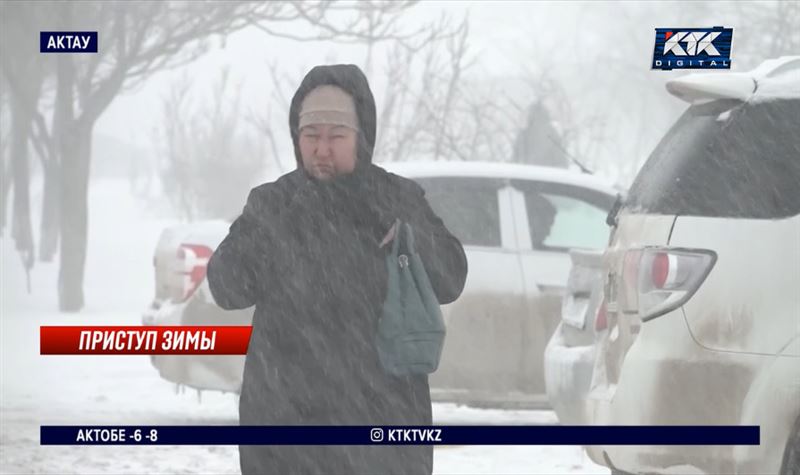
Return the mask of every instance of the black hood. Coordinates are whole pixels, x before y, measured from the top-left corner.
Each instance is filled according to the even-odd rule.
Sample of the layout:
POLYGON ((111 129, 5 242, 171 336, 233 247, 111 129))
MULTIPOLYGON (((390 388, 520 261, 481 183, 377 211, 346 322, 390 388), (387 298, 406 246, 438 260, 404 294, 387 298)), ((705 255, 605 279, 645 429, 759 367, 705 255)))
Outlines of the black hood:
POLYGON ((289 124, 298 168, 302 169, 302 159, 299 147, 299 132, 298 128, 300 108, 306 95, 315 88, 322 85, 335 85, 346 91, 353 97, 360 127, 357 155, 358 162, 357 166, 361 168, 371 163, 376 133, 376 108, 374 98, 369 86, 367 78, 358 66, 350 64, 316 66, 310 70, 304 78, 294 96, 291 103, 289 115, 289 124))

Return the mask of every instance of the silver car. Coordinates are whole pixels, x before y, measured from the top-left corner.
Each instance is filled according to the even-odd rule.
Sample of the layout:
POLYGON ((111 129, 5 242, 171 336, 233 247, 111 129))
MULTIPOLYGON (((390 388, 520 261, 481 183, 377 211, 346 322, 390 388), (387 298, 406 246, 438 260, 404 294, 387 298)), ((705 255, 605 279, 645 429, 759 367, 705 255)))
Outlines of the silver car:
POLYGON ((570 254, 572 265, 567 284, 565 296, 562 302, 561 321, 552 336, 545 350, 545 383, 549 402, 562 424, 577 425, 586 423, 585 400, 588 394, 594 367, 597 332, 604 329, 605 321, 605 308, 603 304, 603 285, 602 250, 572 250, 570 254))

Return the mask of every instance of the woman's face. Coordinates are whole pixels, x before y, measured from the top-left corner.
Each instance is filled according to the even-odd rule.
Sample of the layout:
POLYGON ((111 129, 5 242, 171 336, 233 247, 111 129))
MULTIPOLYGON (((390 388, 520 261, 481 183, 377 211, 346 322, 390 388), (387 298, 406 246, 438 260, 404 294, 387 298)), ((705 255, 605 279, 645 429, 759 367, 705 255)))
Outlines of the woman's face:
POLYGON ((304 126, 300 132, 299 143, 304 169, 316 179, 326 181, 336 176, 351 173, 355 167, 357 156, 357 132, 349 127, 337 125, 322 124, 304 126))

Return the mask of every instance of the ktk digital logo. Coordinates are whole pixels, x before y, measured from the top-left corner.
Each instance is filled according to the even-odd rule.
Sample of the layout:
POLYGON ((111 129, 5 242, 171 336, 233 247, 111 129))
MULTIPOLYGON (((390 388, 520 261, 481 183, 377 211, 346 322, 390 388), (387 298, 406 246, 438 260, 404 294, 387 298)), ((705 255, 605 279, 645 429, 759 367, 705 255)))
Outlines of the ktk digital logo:
POLYGON ((652 69, 670 70, 675 69, 730 69, 733 29, 719 26, 711 28, 656 28, 656 33, 652 69))
POLYGON ((40 53, 98 53, 98 32, 52 32, 42 31, 40 34, 40 53))

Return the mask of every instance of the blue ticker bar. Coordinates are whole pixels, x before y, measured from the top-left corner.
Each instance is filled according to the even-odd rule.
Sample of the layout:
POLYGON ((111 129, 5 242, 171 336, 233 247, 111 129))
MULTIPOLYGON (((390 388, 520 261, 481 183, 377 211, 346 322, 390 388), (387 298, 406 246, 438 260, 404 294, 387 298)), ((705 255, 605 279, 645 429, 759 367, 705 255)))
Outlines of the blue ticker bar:
POLYGON ((49 425, 40 427, 40 445, 760 445, 760 431, 758 426, 553 426, 547 425, 525 426, 261 426, 79 426, 49 425))

